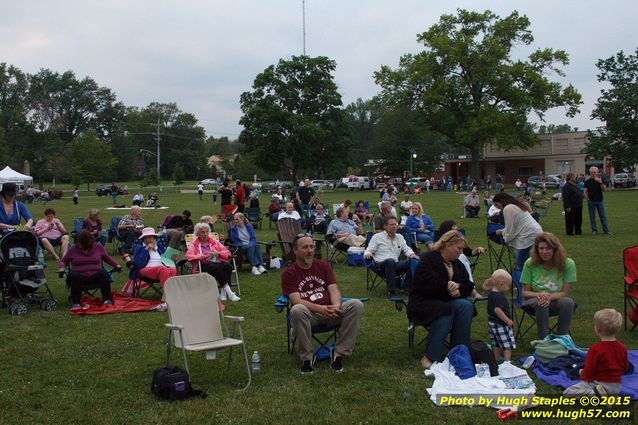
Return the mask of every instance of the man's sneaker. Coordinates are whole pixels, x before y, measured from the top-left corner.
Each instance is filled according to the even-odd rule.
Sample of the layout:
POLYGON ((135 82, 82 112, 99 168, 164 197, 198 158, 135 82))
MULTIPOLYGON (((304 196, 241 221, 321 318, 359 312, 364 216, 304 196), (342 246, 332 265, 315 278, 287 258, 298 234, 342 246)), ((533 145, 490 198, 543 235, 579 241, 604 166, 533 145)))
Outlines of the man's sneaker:
POLYGON ((333 371, 339 373, 343 371, 343 357, 335 357, 335 351, 331 349, 331 364, 330 366, 333 371))
POLYGON ((237 302, 240 301, 240 297, 238 297, 234 292, 230 292, 232 293, 228 294, 228 299, 233 302, 237 302))
POLYGON ((262 273, 266 273, 267 271, 263 265, 260 265, 258 268, 259 272, 262 273))
POLYGON ((253 266, 251 271, 253 275, 260 275, 261 273, 258 268, 259 267, 253 266))
POLYGON ((300 369, 301 374, 309 374, 313 373, 314 369, 314 367, 315 357, 313 356, 312 360, 305 360, 302 364, 302 365, 300 369))

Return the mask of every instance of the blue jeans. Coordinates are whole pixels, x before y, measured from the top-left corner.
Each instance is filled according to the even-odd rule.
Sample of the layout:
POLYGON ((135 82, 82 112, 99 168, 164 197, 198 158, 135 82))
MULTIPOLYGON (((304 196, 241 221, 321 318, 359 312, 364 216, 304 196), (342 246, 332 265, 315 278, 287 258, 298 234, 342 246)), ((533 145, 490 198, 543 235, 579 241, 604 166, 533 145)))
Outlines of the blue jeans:
POLYGON ((397 275, 405 272, 409 270, 410 266, 410 260, 396 261, 392 259, 388 259, 376 264, 376 271, 384 276, 385 276, 388 291, 393 291, 401 288, 397 288, 396 279, 397 275))
POLYGON ((598 210, 598 214, 602 225, 603 231, 605 234, 609 232, 606 216, 604 204, 603 202, 598 202, 588 201, 588 206, 590 221, 592 232, 597 232, 596 215, 596 210, 598 210))
POLYGON ((248 261, 252 266, 257 266, 263 265, 263 259, 260 246, 255 244, 256 245, 248 245, 240 246, 241 251, 245 253, 248 261))
POLYGON ((417 232, 416 234, 416 238, 418 242, 424 243, 427 245, 433 243, 433 238, 432 234, 423 232, 417 232))
POLYGON ((526 248, 516 250, 515 264, 518 270, 522 271, 525 261, 529 258, 530 254, 531 246, 526 248))
POLYGON ((442 361, 444 358, 443 354, 446 335, 451 334, 450 345, 450 349, 461 344, 466 345, 469 349, 471 340, 471 324, 475 309, 472 303, 466 299, 455 299, 451 301, 452 312, 451 315, 441 316, 430 323, 425 354, 431 361, 442 361))

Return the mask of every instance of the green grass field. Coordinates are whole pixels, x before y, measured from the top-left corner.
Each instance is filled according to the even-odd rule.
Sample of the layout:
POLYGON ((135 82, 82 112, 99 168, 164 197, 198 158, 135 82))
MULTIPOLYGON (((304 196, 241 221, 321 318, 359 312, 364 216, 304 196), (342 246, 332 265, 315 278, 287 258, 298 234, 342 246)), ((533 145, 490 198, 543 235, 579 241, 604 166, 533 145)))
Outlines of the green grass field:
MULTIPOLYGON (((497 423, 495 409, 454 407, 438 408, 429 400, 426 390, 432 381, 424 377, 418 359, 407 352, 406 313, 396 311, 381 289, 373 293, 366 292, 364 268, 337 265, 335 269, 342 295, 368 298, 355 351, 346 361, 343 374, 332 374, 326 361, 317 365, 313 375, 301 376, 295 356, 287 355, 285 313, 278 314, 272 306, 280 290, 280 273, 276 271, 255 278, 246 266, 241 274, 242 302, 227 304, 227 314, 246 316, 244 332, 249 352, 260 351, 263 369, 247 392, 237 392, 246 376, 238 356, 234 356, 233 368, 226 370, 224 352, 214 361, 206 361, 203 355, 189 355, 193 386, 208 392, 208 398, 171 403, 156 401, 148 390, 153 370, 164 365, 167 313, 152 312, 95 316, 73 316, 68 313, 64 283, 53 271, 58 267, 50 261, 47 274, 50 286, 61 303, 59 310, 47 314, 33 307, 25 317, 10 316, 5 310, 0 311, 0 361, 3 367, 0 382, 0 423, 92 423, 138 424, 161 423, 452 423, 497 423)), ((606 207, 612 235, 590 235, 588 218, 585 214, 582 237, 565 237, 561 203, 554 203, 540 222, 545 230, 558 234, 578 267, 578 281, 570 293, 579 305, 571 331, 576 344, 587 346, 596 340, 592 327, 592 315, 600 308, 613 307, 622 312, 622 250, 637 243, 636 214, 638 191, 616 191, 606 194, 606 207)), ((472 246, 487 246, 484 219, 461 219, 462 194, 434 193, 412 197, 422 203, 437 225, 445 219, 459 220, 472 246)), ((195 217, 219 212, 219 205, 212 205, 210 193, 201 202, 196 194, 169 193, 159 200, 171 209, 142 212, 146 224, 159 225, 168 211, 175 214, 188 207, 195 217)), ((82 192, 79 206, 73 206, 70 194, 49 204, 70 229, 73 218, 85 216, 89 208, 100 207, 105 224, 114 213, 102 209, 110 205, 111 197, 98 198, 93 192, 82 192)), ((345 199, 378 201, 378 192, 354 192, 338 191, 321 194, 323 202, 336 203, 345 199)), ((483 306, 473 324, 473 338, 487 340, 486 313, 483 306)), ((489 258, 484 255, 475 270, 475 280, 480 284, 490 273, 489 258)), ((519 344, 515 357, 529 354, 533 330, 519 344)), ((618 337, 631 349, 638 348, 636 335, 623 332, 618 337)), ((263 230, 257 232, 259 240, 272 240, 277 237, 265 221, 263 230)), ((538 383, 537 393, 558 394, 560 390, 538 383)), ((43 217, 44 204, 31 204, 30 209, 36 218, 43 217)), ((134 185, 129 185, 130 194, 117 202, 130 205, 134 185)), ((120 289, 127 277, 121 274, 113 288, 120 289)), ((262 210, 268 207, 268 195, 261 195, 262 210)), ((181 358, 174 356, 174 362, 182 366, 181 358)))

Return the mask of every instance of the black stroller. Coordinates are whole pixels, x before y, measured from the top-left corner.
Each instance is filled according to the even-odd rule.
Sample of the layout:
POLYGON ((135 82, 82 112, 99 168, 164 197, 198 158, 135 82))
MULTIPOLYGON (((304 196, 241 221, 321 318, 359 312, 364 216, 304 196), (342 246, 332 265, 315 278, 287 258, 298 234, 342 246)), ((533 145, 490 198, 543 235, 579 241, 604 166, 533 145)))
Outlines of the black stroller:
POLYGON ((33 233, 25 231, 13 231, 3 235, 0 240, 0 277, 2 289, 2 306, 8 307, 9 313, 20 316, 26 314, 30 304, 39 303, 41 309, 48 311, 56 310, 58 304, 48 286, 44 275, 43 266, 38 263, 38 239, 33 233))

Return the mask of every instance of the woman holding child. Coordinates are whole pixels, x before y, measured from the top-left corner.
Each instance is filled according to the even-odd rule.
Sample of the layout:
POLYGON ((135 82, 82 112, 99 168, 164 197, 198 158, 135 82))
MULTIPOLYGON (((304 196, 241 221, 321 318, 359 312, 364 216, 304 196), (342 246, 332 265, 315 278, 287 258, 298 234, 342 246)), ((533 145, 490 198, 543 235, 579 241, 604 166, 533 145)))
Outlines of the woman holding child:
POLYGON ((559 239, 551 233, 544 232, 535 237, 531 252, 531 256, 524 264, 520 281, 523 286, 524 307, 531 307, 535 312, 538 339, 542 339, 549 334, 549 316, 558 315, 558 322, 557 335, 568 335, 575 306, 573 301, 568 295, 571 286, 577 279, 575 262, 568 257, 559 239))
POLYGON ((427 347, 421 362, 424 368, 429 368, 434 361, 442 361, 445 339, 448 333, 451 333, 450 348, 463 344, 469 346, 470 342, 472 318, 475 314, 474 305, 467 299, 474 291, 474 283, 470 280, 466 269, 462 262, 458 259, 467 244, 462 234, 455 230, 451 230, 444 234, 434 245, 432 250, 424 254, 417 268, 413 281, 408 304, 408 314, 410 319, 421 325, 429 326, 429 331, 427 339, 427 347))

